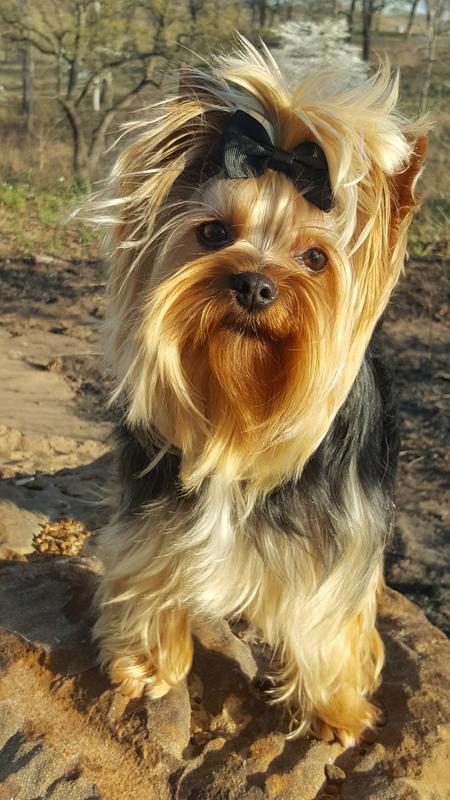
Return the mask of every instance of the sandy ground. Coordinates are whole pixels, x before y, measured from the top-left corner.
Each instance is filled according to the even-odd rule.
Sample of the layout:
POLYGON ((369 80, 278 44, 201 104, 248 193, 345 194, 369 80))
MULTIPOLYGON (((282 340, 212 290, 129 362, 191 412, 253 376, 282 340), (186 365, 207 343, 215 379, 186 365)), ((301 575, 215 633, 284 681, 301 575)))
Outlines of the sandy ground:
MULTIPOLYGON (((106 516, 99 500, 108 467, 110 421, 105 410, 106 383, 102 377, 102 364, 97 323, 102 319, 104 283, 101 265, 97 262, 79 263, 45 258, 34 262, 0 258, 1 306, 0 337, 0 550, 27 553, 45 521, 73 517, 95 532, 106 516)), ((444 319, 448 309, 448 285, 444 264, 412 263, 389 309, 384 326, 387 356, 394 375, 402 419, 402 446, 399 479, 397 529, 387 557, 387 581, 421 606, 432 622, 450 633, 450 604, 448 585, 450 554, 446 541, 449 500, 447 437, 450 366, 448 362, 449 331, 444 319)), ((95 550, 95 536, 88 541, 95 550)))

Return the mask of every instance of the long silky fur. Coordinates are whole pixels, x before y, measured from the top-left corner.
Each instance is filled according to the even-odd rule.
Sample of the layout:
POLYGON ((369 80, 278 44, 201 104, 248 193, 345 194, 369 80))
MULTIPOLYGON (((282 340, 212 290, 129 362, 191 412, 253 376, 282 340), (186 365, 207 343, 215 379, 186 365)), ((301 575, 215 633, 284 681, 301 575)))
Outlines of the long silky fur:
POLYGON ((413 188, 421 163, 426 119, 409 124, 396 113, 397 81, 391 81, 387 66, 358 89, 334 88, 329 75, 311 77, 291 92, 271 56, 242 40, 237 54, 216 61, 211 72, 184 75, 179 94, 158 106, 155 118, 132 125, 133 140, 116 164, 102 218, 110 225, 109 311, 106 328, 109 361, 117 382, 113 400, 123 415, 118 442, 119 487, 116 513, 101 539, 107 569, 96 599, 101 613, 95 628, 102 662, 131 695, 145 687, 154 697, 161 696, 186 674, 192 659, 191 618, 245 614, 259 626, 277 654, 280 664, 274 698, 288 702, 296 735, 311 730, 326 738, 336 733, 344 743, 353 743, 377 713, 365 698, 378 684, 384 653, 375 626, 377 588, 382 584, 382 554, 392 514, 396 440, 389 389, 377 355, 368 345, 402 269, 409 223, 416 204, 413 188), (311 206, 280 172, 238 182, 221 179, 216 163, 223 120, 238 107, 264 119, 277 146, 289 150, 305 137, 317 140, 326 153, 335 194, 335 209, 326 215, 311 206), (229 273, 264 269, 279 286, 279 300, 251 321, 226 290, 229 273), (234 243, 218 252, 201 252, 193 231, 203 220, 219 217, 238 232, 234 243), (321 276, 300 267, 294 254, 318 246, 329 254, 329 265, 321 276))

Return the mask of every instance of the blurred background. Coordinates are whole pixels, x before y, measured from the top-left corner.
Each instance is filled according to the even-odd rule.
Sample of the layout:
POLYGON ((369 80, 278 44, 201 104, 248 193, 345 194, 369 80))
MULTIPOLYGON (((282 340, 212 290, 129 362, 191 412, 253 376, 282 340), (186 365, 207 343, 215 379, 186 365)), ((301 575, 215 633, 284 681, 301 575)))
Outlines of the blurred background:
MULTIPOLYGON (((450 3, 439 0, 367 0, 323 1, 252 0, 215 2, 211 0, 0 0, 0 111, 1 135, 0 200, 4 235, 11 236, 21 252, 66 247, 69 232, 58 229, 59 211, 105 174, 114 154, 108 151, 122 122, 131 118, 136 110, 157 100, 167 88, 168 75, 181 63, 200 63, 209 52, 230 47, 237 29, 257 44, 261 37, 279 59, 296 73, 324 66, 343 68, 356 77, 370 71, 386 54, 396 68, 400 66, 402 107, 406 113, 432 110, 435 124, 425 185, 426 201, 412 238, 411 251, 414 255, 448 254, 448 207, 445 166, 449 151, 450 111, 448 104, 450 65, 450 3), (27 231, 16 226, 16 211, 27 214, 27 231)), ((80 240, 74 230, 68 244, 86 246, 87 231, 80 240)))
MULTIPOLYGON (((371 72, 385 55, 400 72, 400 108, 409 116, 430 110, 434 121, 427 167, 422 181, 423 205, 412 226, 406 275, 389 308, 384 325, 388 357, 394 370, 403 428, 396 535, 387 558, 387 573, 390 583, 418 602, 432 621, 450 632, 448 580, 450 561, 446 533, 449 499, 447 418, 450 380, 448 314, 449 205, 447 168, 450 139, 450 2, 446 0, 285 0, 0 0, 0 269, 2 318, 0 329, 0 406, 3 410, 0 453, 4 495, 20 509, 43 512, 52 525, 69 512, 95 530, 99 520, 74 507, 71 499, 82 494, 77 482, 93 474, 82 472, 107 450, 108 416, 104 407, 109 384, 103 375, 101 348, 95 328, 103 316, 104 275, 100 257, 100 234, 67 215, 105 177, 118 150, 113 147, 122 125, 164 94, 179 63, 200 64, 211 51, 229 49, 238 30, 258 45, 261 38, 288 70, 297 75, 324 66, 343 69, 356 79, 371 72), (13 374, 18 386, 8 396, 13 374)), ((11 518, 8 547, 24 529, 20 518, 11 518)), ((29 532, 39 546, 36 529, 30 522, 29 532)))

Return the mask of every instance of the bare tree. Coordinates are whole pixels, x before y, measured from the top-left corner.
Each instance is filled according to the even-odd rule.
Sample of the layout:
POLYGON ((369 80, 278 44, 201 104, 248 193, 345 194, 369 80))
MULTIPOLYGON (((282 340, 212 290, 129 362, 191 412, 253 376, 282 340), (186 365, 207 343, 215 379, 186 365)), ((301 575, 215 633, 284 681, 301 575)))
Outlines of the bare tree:
MULTIPOLYGON (((28 42, 24 42, 20 49, 20 53, 22 77, 22 99, 21 106, 22 112, 26 117, 26 128, 28 132, 31 132, 33 124, 34 96, 34 54, 32 45, 28 42)), ((22 0, 22 14, 25 19, 29 17, 30 9, 30 0, 22 0)))
POLYGON ((349 4, 348 10, 346 15, 347 17, 347 29, 349 34, 351 35, 353 31, 354 13, 356 5, 356 0, 352 0, 349 4))
POLYGON ((427 0, 426 7, 427 5, 427 54, 424 81, 421 94, 421 107, 424 112, 427 108, 432 79, 434 65, 436 61, 436 52, 438 40, 440 24, 442 19, 443 5, 443 0, 427 0))
POLYGON ((370 58, 371 34, 373 15, 373 0, 362 0, 362 12, 363 34, 363 43, 362 52, 363 58, 367 63, 370 58))
POLYGON ((416 11, 419 1, 420 0, 413 0, 410 3, 410 9, 409 13, 407 26, 405 32, 405 36, 407 39, 410 35, 414 20, 416 11))
POLYGON ((266 26, 267 16, 269 8, 269 4, 268 0, 247 0, 247 4, 250 10, 251 16, 251 24, 252 28, 263 28, 266 26))
POLYGON ((144 0, 122 3, 117 0, 40 0, 39 4, 30 1, 30 10, 26 18, 18 12, 16 3, 4 4, 0 12, 4 36, 27 48, 33 48, 48 59, 54 68, 56 97, 66 117, 72 135, 73 169, 76 177, 86 183, 90 182, 104 148, 105 136, 118 112, 126 108, 145 87, 159 88, 157 68, 170 57, 171 51, 164 38, 170 21, 170 0, 144 0), (88 113, 88 99, 97 85, 121 72, 121 91, 110 97, 110 103, 99 107, 95 113, 88 113))
POLYGON ((362 0, 362 15, 363 37, 363 44, 362 51, 363 59, 368 62, 370 58, 373 22, 376 14, 381 13, 389 4, 389 0, 362 0))
POLYGON ((199 16, 204 10, 205 0, 188 0, 188 10, 191 17, 193 23, 196 24, 198 20, 199 16))

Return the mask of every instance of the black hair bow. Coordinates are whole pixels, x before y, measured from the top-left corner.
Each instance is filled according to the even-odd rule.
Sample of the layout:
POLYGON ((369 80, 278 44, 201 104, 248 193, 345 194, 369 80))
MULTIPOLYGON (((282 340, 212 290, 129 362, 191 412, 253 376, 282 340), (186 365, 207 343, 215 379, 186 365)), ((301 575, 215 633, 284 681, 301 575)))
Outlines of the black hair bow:
POLYGON ((329 211, 333 204, 333 195, 326 156, 319 145, 311 141, 303 141, 290 153, 274 146, 265 128, 253 117, 241 110, 237 110, 228 120, 223 130, 221 156, 221 164, 224 170, 225 177, 230 179, 256 177, 271 169, 283 172, 303 194, 308 201, 323 211, 329 211))

